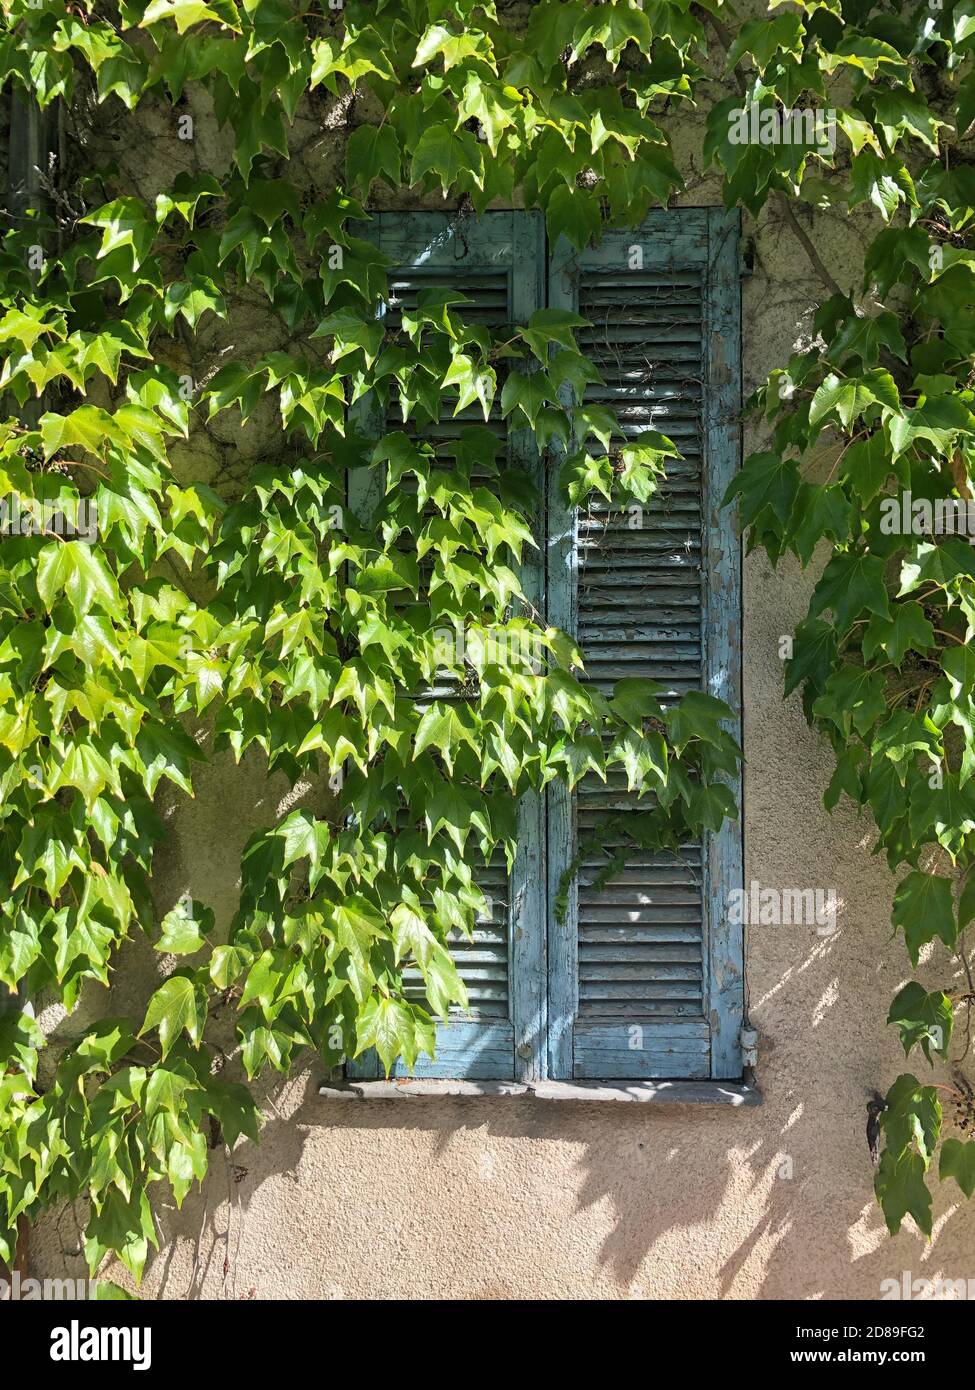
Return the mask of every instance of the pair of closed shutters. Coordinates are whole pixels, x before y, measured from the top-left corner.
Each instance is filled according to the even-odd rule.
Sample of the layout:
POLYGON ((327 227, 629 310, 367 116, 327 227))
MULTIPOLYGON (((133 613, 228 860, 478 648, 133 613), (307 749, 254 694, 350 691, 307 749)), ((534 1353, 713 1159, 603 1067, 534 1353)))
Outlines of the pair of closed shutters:
MULTIPOLYGON (((737 214, 709 208, 655 212, 636 230, 606 233, 599 247, 579 252, 562 241, 550 248, 540 215, 512 210, 459 221, 435 214, 378 214, 367 233, 390 260, 390 307, 395 314, 431 286, 458 291, 472 301, 462 313, 488 325, 525 322, 541 306, 569 308, 590 322, 576 338, 605 381, 587 389, 587 399, 614 408, 628 436, 653 428, 671 437, 683 456, 667 468, 667 482, 638 517, 600 502, 570 511, 559 489, 557 462, 546 472, 529 432, 507 430, 495 406, 491 423, 509 464, 528 471, 546 505, 538 526, 544 543, 521 571, 526 595, 550 623, 577 637, 589 679, 606 692, 623 676, 649 676, 674 696, 701 688, 740 710, 740 547, 720 500, 739 462, 740 310, 737 214)), ((560 785, 520 803, 518 852, 510 875, 500 860, 477 873, 492 903, 491 917, 452 944, 472 1009, 438 1026, 437 1060, 421 1059, 415 1076, 484 1079, 730 1079, 741 1075, 739 1036, 743 1004, 741 927, 729 921, 728 895, 742 880, 740 822, 671 854, 629 849, 625 868, 602 887, 595 882, 604 854, 586 856, 569 893, 568 912, 555 910, 558 887, 577 850, 605 817, 635 811, 636 796, 612 773, 607 783, 587 777, 573 795, 560 785)), ((363 476, 350 484, 350 506, 361 514, 374 482, 363 476)), ((457 434, 464 415, 423 432, 431 441, 457 434)), ((348 1064, 351 1077, 379 1075, 374 1056, 348 1064)))

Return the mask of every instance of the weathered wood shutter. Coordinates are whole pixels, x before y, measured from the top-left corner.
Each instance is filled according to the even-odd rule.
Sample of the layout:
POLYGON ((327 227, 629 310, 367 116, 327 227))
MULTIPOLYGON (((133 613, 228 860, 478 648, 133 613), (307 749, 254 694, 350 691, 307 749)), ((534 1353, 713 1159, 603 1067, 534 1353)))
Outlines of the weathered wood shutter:
MULTIPOLYGON (((675 696, 697 687, 740 709, 740 547, 720 500, 738 464, 740 326, 737 215, 714 209, 657 211, 638 230, 608 233, 598 248, 579 252, 560 242, 550 262, 549 304, 576 311, 592 323, 578 338, 606 380, 587 397, 615 408, 629 437, 651 427, 671 437, 683 455, 653 502, 639 513, 599 504, 577 515, 564 507, 554 470, 549 486, 548 621, 577 635, 591 681, 606 691, 622 676, 650 676, 675 696)), ((589 778, 572 797, 562 788, 550 789, 548 809, 549 901, 549 1074, 554 1078, 731 1078, 741 1074, 739 1039, 743 1005, 741 928, 729 924, 728 891, 742 882, 740 824, 674 854, 632 853, 625 869, 602 888, 593 881, 606 858, 596 850, 586 857, 570 895, 568 918, 560 923, 554 909, 555 888, 581 842, 608 809, 625 813, 637 804, 621 778, 589 778)))
MULTIPOLYGON (((502 857, 475 867, 475 877, 493 905, 490 920, 477 923, 473 941, 461 933, 451 935, 451 948, 468 989, 471 1010, 437 1026, 437 1060, 421 1059, 412 1073, 419 1077, 454 1077, 534 1080, 544 1075, 546 998, 544 822, 541 798, 530 795, 519 806, 517 858, 509 875, 502 857)), ((474 302, 463 309, 464 315, 490 326, 524 322, 544 301, 544 223, 537 214, 498 211, 475 219, 458 219, 438 214, 379 214, 369 222, 367 234, 391 261, 388 315, 394 323, 424 287, 454 289, 474 302)), ((526 470, 541 496, 545 496, 539 458, 530 431, 509 431, 496 405, 488 425, 499 437, 499 464, 526 470)), ((371 513, 381 481, 376 470, 366 470, 350 479, 349 506, 362 520, 371 513)), ((446 408, 441 423, 418 430, 423 439, 435 445, 456 437, 463 424, 485 424, 479 409, 471 408, 452 420, 446 408)), ((387 429, 407 429, 394 406, 388 415, 366 400, 356 411, 359 425, 377 436, 387 429)), ((543 545, 521 569, 521 582, 531 603, 543 611, 543 545)), ((378 1062, 371 1053, 346 1066, 349 1076, 378 1076, 378 1062)), ((421 997, 419 979, 407 981, 421 997)), ((406 1074, 400 1063, 392 1074, 406 1074)))

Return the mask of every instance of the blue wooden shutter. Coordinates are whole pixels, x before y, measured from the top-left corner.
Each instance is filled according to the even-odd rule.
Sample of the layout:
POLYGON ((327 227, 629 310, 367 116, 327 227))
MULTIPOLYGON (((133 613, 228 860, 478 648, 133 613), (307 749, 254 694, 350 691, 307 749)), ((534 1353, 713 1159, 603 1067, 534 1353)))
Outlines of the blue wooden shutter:
MULTIPOLYGON (((420 1059, 413 1074, 419 1077, 493 1078, 531 1080, 543 1075, 545 1048, 545 837, 541 798, 524 797, 519 807, 517 855, 510 876, 500 854, 488 865, 475 865, 475 878, 492 902, 491 920, 478 923, 472 941, 461 933, 452 934, 450 944, 470 997, 471 1015, 459 1014, 438 1026, 436 1060, 420 1059)), ((462 312, 489 326, 524 322, 542 305, 544 292, 544 225, 539 215, 522 212, 496 212, 474 219, 457 219, 438 214, 379 214, 371 219, 366 233, 390 260, 388 315, 394 322, 422 288, 453 288, 474 302, 462 312)), ((526 470, 543 498, 541 464, 530 431, 509 431, 496 405, 488 426, 499 435, 499 463, 526 470)), ((377 469, 351 475, 348 504, 362 521, 370 515, 384 485, 377 469)), ((440 424, 421 427, 420 436, 434 445, 454 439, 464 424, 484 424, 482 413, 474 406, 453 419, 446 408, 440 424)), ((405 429, 394 401, 387 416, 381 403, 366 401, 354 410, 360 427, 377 436, 387 429, 405 429)), ((544 547, 527 555, 520 577, 528 600, 543 612, 544 547)), ((380 1073, 373 1054, 347 1064, 349 1076, 374 1076, 380 1073)), ((422 1003, 419 977, 407 982, 422 1003)), ((406 1074, 398 1064, 393 1075, 406 1074)))
MULTIPOLYGON (((705 208, 654 212, 636 231, 607 233, 598 249, 579 252, 560 242, 550 266, 549 304, 577 311, 592 324, 578 338, 606 380, 586 397, 616 408, 628 436, 652 427, 671 437, 684 457, 667 469, 667 481, 640 519, 599 503, 577 515, 564 507, 554 471, 549 488, 548 620, 578 636, 589 679, 606 691, 623 676, 645 676, 661 682, 674 697, 695 687, 711 692, 740 712, 740 546, 720 501, 739 461, 740 311, 737 214, 705 208)), ((728 891, 742 880, 740 821, 676 854, 629 852, 626 868, 602 888, 593 883, 604 854, 587 856, 571 892, 567 921, 549 912, 549 1067, 552 1078, 731 1078, 741 1074, 739 1039, 743 1002, 741 928, 729 923, 728 891)), ((608 810, 625 812, 637 803, 621 778, 588 778, 572 797, 562 787, 549 790, 549 901, 580 840, 608 810)), ((740 739, 740 717, 731 730, 740 739)))

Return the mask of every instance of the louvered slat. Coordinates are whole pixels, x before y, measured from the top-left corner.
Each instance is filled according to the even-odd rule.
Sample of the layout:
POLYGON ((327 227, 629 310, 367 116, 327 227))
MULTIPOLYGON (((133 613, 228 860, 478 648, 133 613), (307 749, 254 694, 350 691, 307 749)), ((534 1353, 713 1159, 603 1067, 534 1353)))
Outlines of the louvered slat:
MULTIPOLYGON (((629 511, 596 504, 577 519, 577 631, 590 680, 608 694, 618 679, 636 675, 660 682, 671 697, 702 685, 700 480, 703 311, 701 273, 670 278, 638 272, 608 273, 582 271, 579 283, 579 313, 593 325, 580 334, 580 347, 594 357, 606 384, 589 390, 588 397, 613 407, 628 438, 652 427, 671 437, 688 462, 672 470, 648 507, 629 511)), ((600 859, 584 865, 579 877, 577 1044, 585 1044, 585 1024, 608 1018, 634 1025, 647 1018, 704 1017, 704 937, 699 844, 678 855, 628 860, 627 882, 594 883, 600 859), (646 932, 681 932, 680 943, 647 943, 646 932), (588 935, 595 928, 601 934, 597 945, 588 935)), ((637 806, 637 795, 626 790, 625 775, 614 773, 606 786, 596 778, 585 779, 576 796, 576 811, 583 837, 601 809, 627 814, 637 806)), ((633 1068, 641 1071, 640 1048, 633 1048, 633 1068)))

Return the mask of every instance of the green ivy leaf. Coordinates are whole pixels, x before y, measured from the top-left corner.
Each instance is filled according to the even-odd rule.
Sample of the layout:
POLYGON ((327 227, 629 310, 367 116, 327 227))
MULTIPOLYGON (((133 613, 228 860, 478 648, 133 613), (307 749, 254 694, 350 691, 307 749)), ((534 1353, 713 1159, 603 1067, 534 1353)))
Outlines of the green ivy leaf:
POLYGON ((950 879, 913 870, 899 883, 895 893, 892 918, 895 928, 903 928, 909 955, 913 964, 917 965, 921 948, 938 937, 950 948, 954 947, 957 936, 957 930, 950 879))
POLYGON ((940 1154, 939 1177, 943 1180, 953 1177, 966 1197, 970 1199, 975 1193, 975 1141, 970 1140, 965 1142, 951 1136, 944 1141, 940 1154))
POLYGON ((931 1195, 924 1182, 925 1164, 919 1153, 908 1151, 896 1157, 888 1150, 882 1153, 875 1183, 875 1191, 891 1235, 898 1232, 905 1216, 910 1215, 922 1233, 928 1236, 932 1234, 931 1195))
POLYGON ((206 1012, 205 1000, 201 1000, 199 989, 193 978, 179 973, 166 980, 150 999, 145 1018, 139 1035, 143 1036, 154 1027, 158 1032, 162 1057, 164 1061, 178 1039, 184 1031, 196 1046, 200 1044, 206 1012))
POLYGON ((730 485, 723 500, 723 505, 729 505, 736 497, 740 498, 740 520, 743 527, 750 526, 769 509, 784 527, 788 521, 799 490, 799 475, 795 460, 772 453, 750 455, 742 469, 730 485))
POLYGON ((419 1048, 414 1013, 408 1004, 388 997, 373 996, 366 1002, 357 1019, 357 1055, 369 1048, 374 1048, 388 1076, 395 1060, 401 1055, 411 1070, 418 1056, 419 1048))
POLYGON ((366 198, 374 179, 384 174, 392 188, 399 187, 401 176, 401 156, 398 138, 392 125, 379 126, 363 125, 352 132, 346 148, 346 167, 349 186, 359 190, 366 198))
POLYGON ((921 1045, 926 1058, 930 1063, 932 1047, 941 1057, 947 1057, 953 1025, 953 1015, 950 1001, 942 991, 927 992, 918 981, 911 981, 898 993, 890 1007, 887 1022, 898 1028, 906 1056, 917 1044, 921 1045))
POLYGON ((572 245, 581 250, 598 237, 600 230, 600 220, 598 208, 586 192, 576 187, 560 183, 549 197, 546 209, 546 219, 549 235, 553 242, 564 236, 572 245))
POLYGON ((161 936, 155 944, 158 951, 176 955, 193 954, 205 947, 207 934, 213 929, 214 920, 212 911, 193 900, 182 898, 172 910, 163 918, 161 936))
POLYGON ((826 609, 832 610, 835 626, 839 633, 846 633, 858 617, 865 611, 889 620, 891 616, 889 600, 884 580, 885 563, 878 555, 853 552, 843 552, 833 556, 818 583, 810 607, 811 616, 818 617, 826 609))

